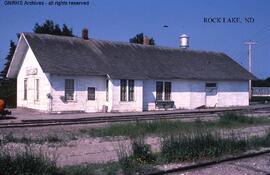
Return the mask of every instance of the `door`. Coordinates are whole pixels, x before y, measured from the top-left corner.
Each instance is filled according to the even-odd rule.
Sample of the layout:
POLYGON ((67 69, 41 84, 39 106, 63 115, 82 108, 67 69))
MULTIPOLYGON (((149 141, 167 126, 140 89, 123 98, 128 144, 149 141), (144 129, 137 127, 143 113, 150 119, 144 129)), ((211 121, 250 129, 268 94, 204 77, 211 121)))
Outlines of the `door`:
POLYGON ((217 91, 218 91, 216 83, 206 83, 206 89, 205 87, 206 93, 205 91, 206 95, 206 107, 216 107, 216 106, 218 102, 217 91))

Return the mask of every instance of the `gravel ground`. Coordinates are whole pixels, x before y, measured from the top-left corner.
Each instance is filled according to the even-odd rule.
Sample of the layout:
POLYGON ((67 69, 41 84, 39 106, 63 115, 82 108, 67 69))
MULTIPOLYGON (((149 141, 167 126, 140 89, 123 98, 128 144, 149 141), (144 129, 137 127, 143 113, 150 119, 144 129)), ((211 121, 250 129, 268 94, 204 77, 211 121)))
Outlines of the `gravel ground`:
POLYGON ((215 165, 204 168, 194 170, 185 172, 172 173, 169 175, 269 175, 270 173, 270 154, 265 154, 263 155, 251 158, 241 159, 242 160, 228 162, 215 165))

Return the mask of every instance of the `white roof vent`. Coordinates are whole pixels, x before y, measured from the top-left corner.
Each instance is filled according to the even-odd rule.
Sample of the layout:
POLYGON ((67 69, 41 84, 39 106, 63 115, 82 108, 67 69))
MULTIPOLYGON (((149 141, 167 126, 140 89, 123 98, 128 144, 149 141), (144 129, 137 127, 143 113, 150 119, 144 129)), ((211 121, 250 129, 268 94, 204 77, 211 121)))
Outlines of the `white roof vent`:
POLYGON ((182 34, 180 37, 180 48, 184 48, 184 49, 189 47, 189 36, 185 34, 182 34))

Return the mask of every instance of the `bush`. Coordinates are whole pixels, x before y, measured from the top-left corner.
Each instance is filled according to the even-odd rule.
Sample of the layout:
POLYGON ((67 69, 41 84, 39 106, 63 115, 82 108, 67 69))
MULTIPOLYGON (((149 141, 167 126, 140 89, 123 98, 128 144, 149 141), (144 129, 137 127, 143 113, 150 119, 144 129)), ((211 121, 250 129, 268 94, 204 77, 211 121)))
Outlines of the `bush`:
POLYGON ((123 174, 128 175, 134 174, 136 172, 138 165, 136 161, 135 161, 133 157, 130 149, 126 147, 125 147, 122 145, 120 145, 118 152, 118 158, 119 164, 123 172, 123 174))
POLYGON ((57 171, 56 162, 51 160, 45 155, 40 152, 41 153, 34 153, 31 149, 27 148, 26 147, 25 151, 17 152, 12 152, 1 149, 0 154, 0 174, 3 175, 21 175, 25 174, 34 175, 49 175, 57 173, 57 171))
POLYGON ((146 144, 145 145, 144 138, 142 137, 137 137, 131 141, 131 148, 125 147, 122 144, 118 152, 118 157, 120 166, 124 174, 134 174, 137 172, 143 173, 143 172, 152 170, 152 167, 148 165, 154 163, 156 159, 154 155, 151 151, 151 149, 150 145, 146 144))
POLYGON ((132 145, 133 156, 137 163, 142 164, 153 163, 155 161, 155 157, 152 153, 151 150, 151 146, 147 144, 145 144, 143 138, 136 138, 138 139, 133 140, 132 145))

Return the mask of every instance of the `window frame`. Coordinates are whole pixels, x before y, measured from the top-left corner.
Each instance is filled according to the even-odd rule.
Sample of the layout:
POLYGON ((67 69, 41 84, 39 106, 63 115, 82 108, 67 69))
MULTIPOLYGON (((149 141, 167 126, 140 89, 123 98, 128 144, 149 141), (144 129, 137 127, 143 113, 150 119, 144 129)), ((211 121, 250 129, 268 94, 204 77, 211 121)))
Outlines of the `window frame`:
POLYGON ((121 79, 120 82, 120 101, 123 102, 134 102, 135 100, 135 80, 131 79, 121 79))
POLYGON ((206 82, 205 85, 205 90, 206 96, 213 96, 217 95, 217 91, 218 87, 216 86, 218 86, 216 82, 206 82))
POLYGON ((135 81, 130 79, 129 81, 128 79, 128 101, 134 101, 134 93, 135 89, 134 91, 135 84, 135 81))
POLYGON ((24 80, 24 93, 23 100, 27 100, 28 92, 27 93, 28 84, 28 80, 26 77, 24 80))
POLYGON ((156 81, 156 101, 163 101, 163 94, 164 88, 163 90, 164 86, 163 88, 164 84, 163 86, 164 82, 162 81, 156 81))
POLYGON ((127 101, 127 80, 125 79, 121 79, 120 82, 120 101, 127 101))
POLYGON ((109 81, 110 80, 106 79, 106 86, 105 84, 106 88, 106 100, 108 103, 109 99, 109 81))
POLYGON ((217 88, 217 83, 212 83, 206 82, 205 85, 206 88, 217 88))
POLYGON ((35 100, 38 101, 41 99, 39 98, 40 96, 40 80, 39 79, 35 79, 35 100))
POLYGON ((171 101, 171 97, 172 87, 172 83, 170 82, 164 82, 164 101, 171 101), (169 90, 168 88, 169 86, 169 90))
POLYGON ((94 87, 88 87, 87 90, 87 100, 90 101, 95 101, 96 99, 96 88, 94 87), (93 90, 93 92, 90 92, 90 90, 93 90))
POLYGON ((171 101, 172 95, 172 82, 170 81, 162 81, 158 80, 160 81, 156 81, 156 101, 171 101), (168 88, 169 86, 169 90, 168 88))
POLYGON ((65 100, 68 101, 74 101, 75 99, 75 80, 73 79, 65 79, 65 100), (72 88, 68 87, 67 88, 68 82, 69 81, 73 82, 71 84, 74 86, 72 88), (73 94, 71 95, 69 96, 73 98, 68 98, 69 93, 73 94))

